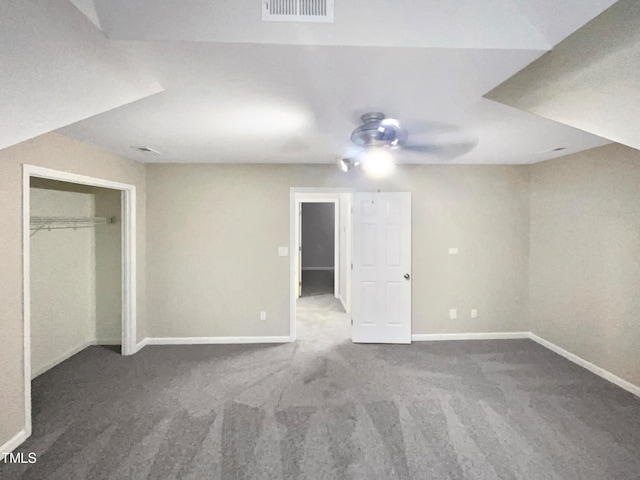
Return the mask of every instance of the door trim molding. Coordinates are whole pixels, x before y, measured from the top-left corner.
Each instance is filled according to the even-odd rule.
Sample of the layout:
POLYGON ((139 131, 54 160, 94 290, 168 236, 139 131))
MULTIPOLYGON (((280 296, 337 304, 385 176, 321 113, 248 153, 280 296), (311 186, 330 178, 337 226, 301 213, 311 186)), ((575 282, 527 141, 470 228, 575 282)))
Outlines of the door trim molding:
MULTIPOLYGON (((290 187, 290 246, 289 250, 290 254, 290 280, 289 284, 290 306, 290 316, 289 339, 292 342, 296 340, 296 288, 295 281, 297 274, 297 260, 298 254, 296 250, 298 246, 297 226, 297 220, 298 214, 297 205, 302 202, 314 202, 318 203, 325 202, 336 204, 335 238, 339 239, 339 210, 340 194, 353 194, 356 189, 344 188, 293 187, 290 187)), ((336 275, 339 275, 339 244, 336 244, 335 253, 335 267, 336 275)), ((339 285, 336 281, 334 287, 334 293, 337 299, 339 296, 339 285)), ((351 274, 349 269, 347 275, 351 274)), ((341 282, 346 279, 340 279, 341 282)))
POLYGON ((23 257, 22 261, 23 271, 23 359, 25 435, 23 441, 32 434, 31 375, 30 302, 30 178, 35 177, 118 190, 121 190, 122 244, 121 266, 122 270, 122 355, 130 355, 136 352, 136 321, 137 317, 136 292, 137 281, 136 258, 136 186, 95 177, 86 176, 24 163, 22 171, 22 243, 23 257))

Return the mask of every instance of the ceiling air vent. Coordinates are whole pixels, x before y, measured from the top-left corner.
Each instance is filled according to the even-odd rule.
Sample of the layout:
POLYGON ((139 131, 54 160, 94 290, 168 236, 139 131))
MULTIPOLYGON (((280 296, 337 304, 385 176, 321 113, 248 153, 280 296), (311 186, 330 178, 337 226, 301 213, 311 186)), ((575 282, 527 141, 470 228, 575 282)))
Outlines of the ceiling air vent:
POLYGON ((262 21, 289 22, 309 22, 334 23, 334 0, 262 0, 262 21))

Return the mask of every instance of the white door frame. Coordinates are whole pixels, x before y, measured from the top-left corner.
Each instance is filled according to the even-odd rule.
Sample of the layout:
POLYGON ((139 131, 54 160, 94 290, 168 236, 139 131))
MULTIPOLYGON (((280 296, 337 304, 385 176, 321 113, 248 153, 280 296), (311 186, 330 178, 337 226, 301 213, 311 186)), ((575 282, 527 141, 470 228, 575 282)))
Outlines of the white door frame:
MULTIPOLYGON (((340 194, 352 194, 356 190, 345 188, 323 188, 291 187, 290 192, 290 341, 296 341, 296 300, 298 296, 298 286, 296 282, 299 270, 298 259, 299 237, 298 233, 300 228, 299 221, 299 204, 304 203, 332 203, 336 204, 335 217, 335 240, 334 256, 335 276, 340 280, 334 283, 334 296, 339 297, 339 283, 347 281, 347 290, 350 291, 350 278, 344 279, 339 277, 339 257, 340 253, 339 232, 339 216, 340 194)), ((351 246, 348 244, 347 255, 351 255, 351 246)), ((350 277, 350 269, 346 275, 350 277)))
POLYGON ((25 425, 26 437, 30 436, 32 431, 31 392, 31 352, 30 327, 30 178, 35 177, 118 190, 122 192, 121 202, 122 232, 122 342, 121 351, 122 355, 131 355, 137 352, 136 334, 136 187, 133 185, 36 166, 23 164, 23 227, 23 324, 24 356, 25 425))

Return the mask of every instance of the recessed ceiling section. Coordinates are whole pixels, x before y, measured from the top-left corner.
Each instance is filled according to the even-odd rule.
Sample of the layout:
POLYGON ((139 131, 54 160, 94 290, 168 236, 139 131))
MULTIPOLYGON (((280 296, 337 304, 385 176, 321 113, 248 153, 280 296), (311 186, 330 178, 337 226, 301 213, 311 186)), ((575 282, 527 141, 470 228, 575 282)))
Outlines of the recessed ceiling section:
POLYGON ((417 2, 413 0, 335 0, 335 23, 300 24, 283 22, 261 22, 263 0, 206 1, 200 0, 96 0, 101 24, 106 34, 113 39, 304 45, 330 45, 429 48, 469 48, 547 50, 564 37, 611 5, 616 0, 442 0, 417 2))
POLYGON ((640 76, 637 69, 640 64, 640 3, 636 0, 622 0, 601 15, 566 39, 553 50, 487 94, 487 98, 560 122, 632 147, 640 149, 640 130, 638 126, 638 113, 640 109, 640 76))
POLYGON ((104 113, 62 129, 62 133, 143 162, 212 163, 334 163, 349 147, 350 133, 361 123, 359 116, 368 111, 381 111, 406 123, 415 143, 431 143, 445 146, 460 139, 475 146, 472 150, 462 152, 443 147, 444 155, 428 155, 405 152, 394 154, 401 163, 531 163, 549 157, 539 154, 563 144, 575 151, 602 145, 606 140, 482 98, 485 92, 527 65, 540 55, 540 51, 480 49, 419 49, 228 44, 143 42, 118 42, 137 63, 152 72, 166 88, 165 92, 104 113), (131 145, 148 145, 162 152, 162 156, 149 156, 132 149, 131 145))

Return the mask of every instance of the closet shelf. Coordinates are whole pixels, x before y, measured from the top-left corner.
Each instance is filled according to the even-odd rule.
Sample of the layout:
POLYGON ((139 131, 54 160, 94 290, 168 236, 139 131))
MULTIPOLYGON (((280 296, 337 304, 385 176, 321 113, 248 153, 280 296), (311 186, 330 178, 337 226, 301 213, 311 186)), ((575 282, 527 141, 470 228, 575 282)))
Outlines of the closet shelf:
POLYGON ((116 217, 68 217, 30 216, 30 229, 33 231, 32 235, 41 230, 67 229, 90 228, 100 225, 113 224, 117 222, 116 217))

